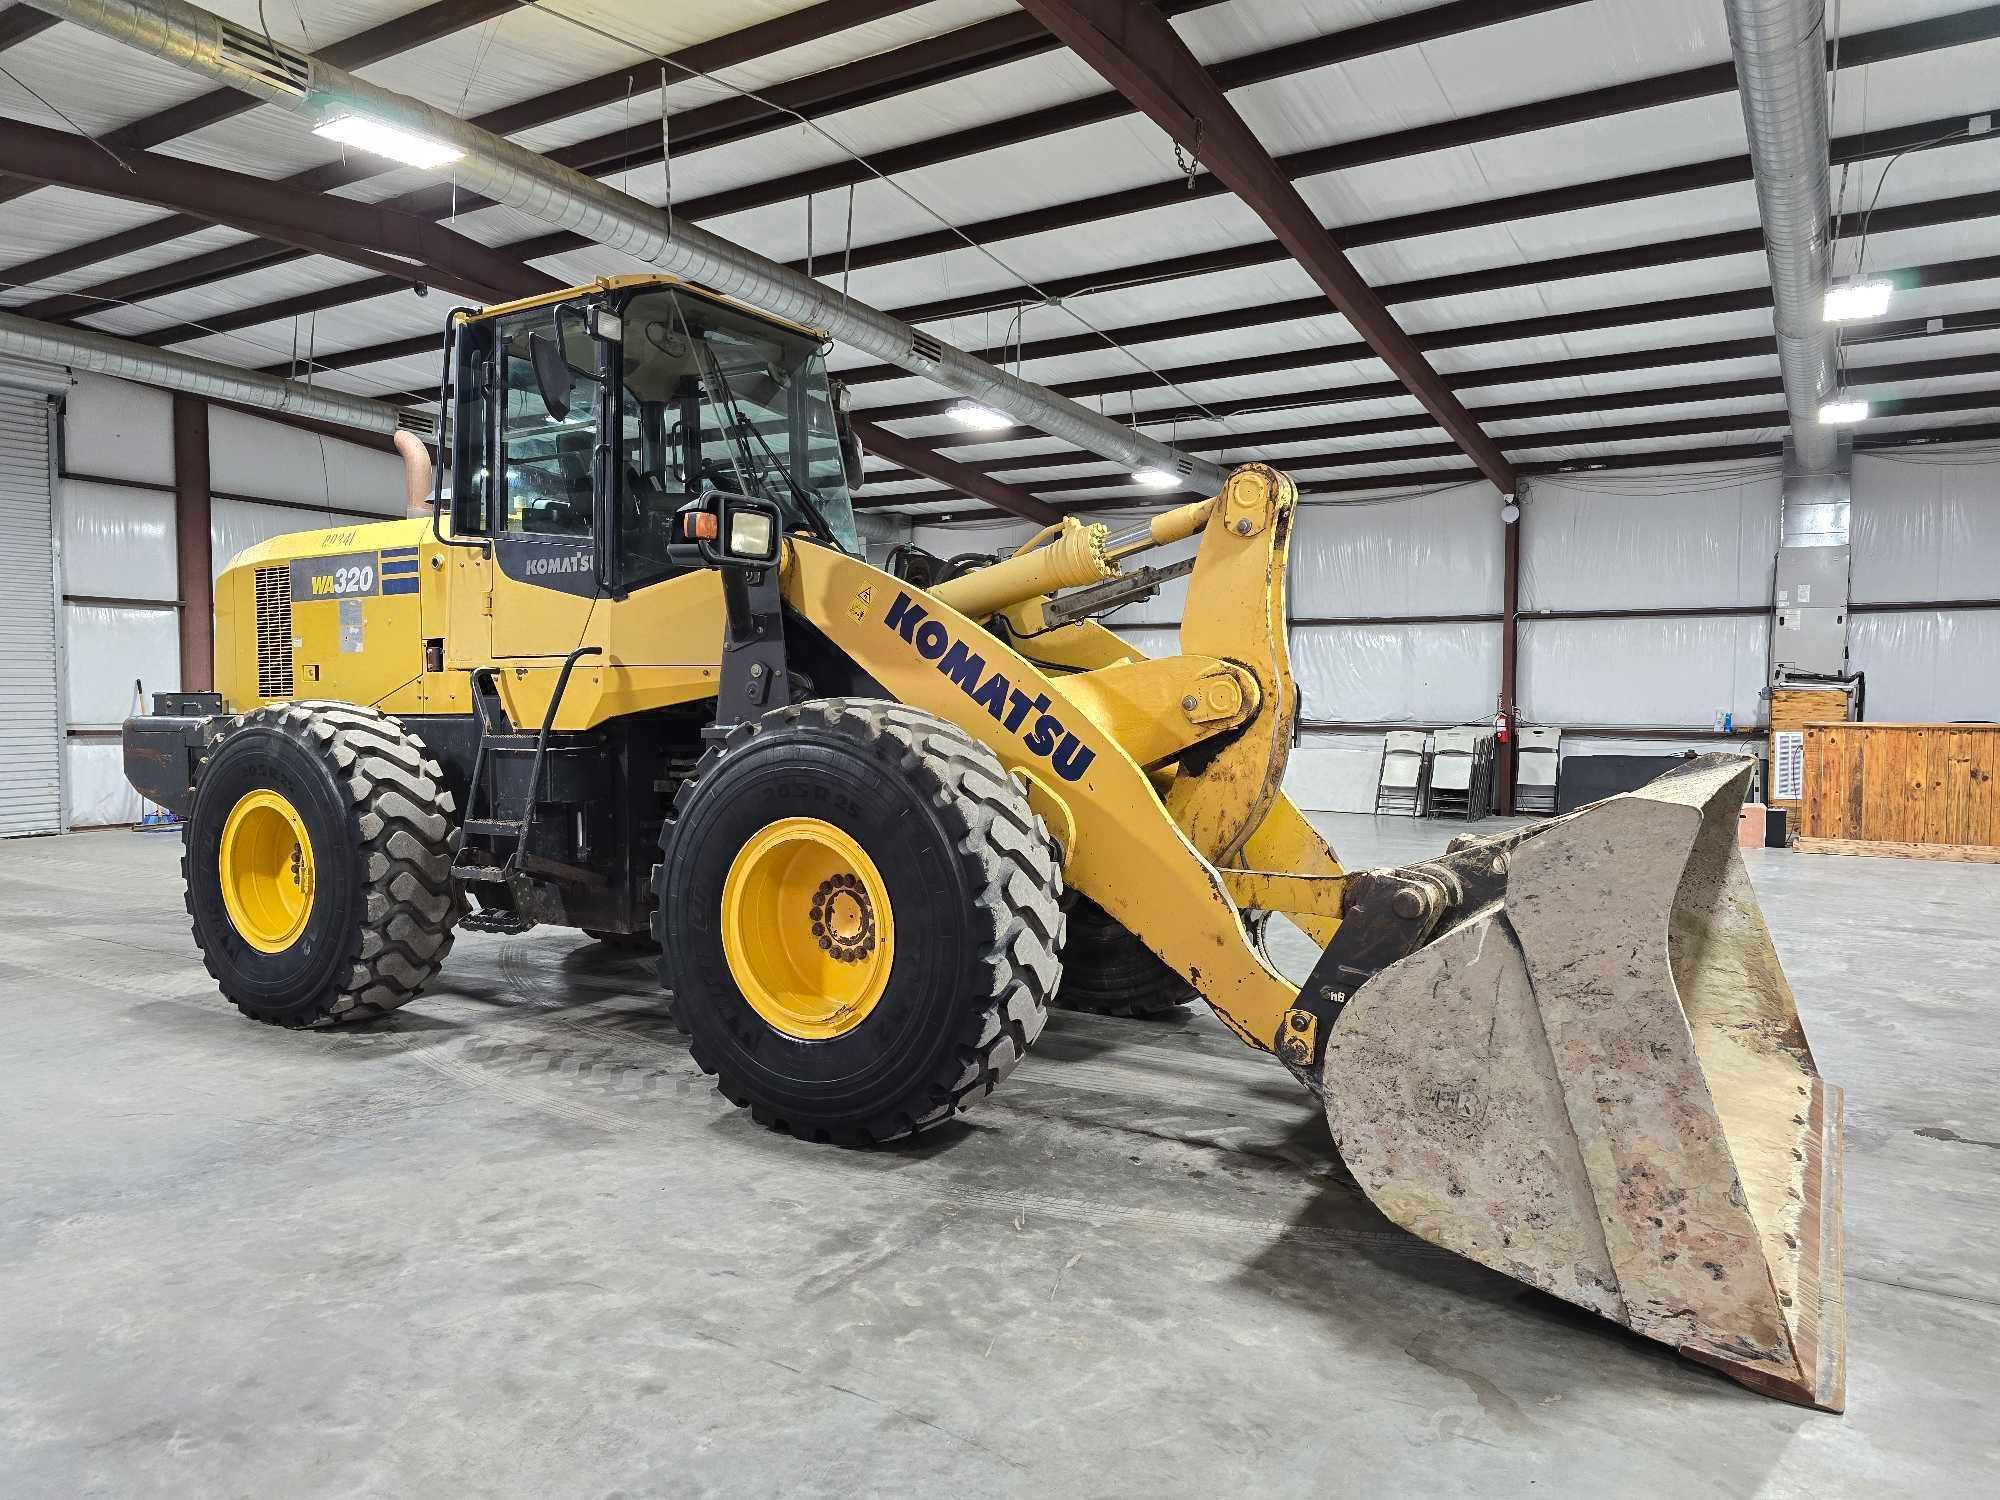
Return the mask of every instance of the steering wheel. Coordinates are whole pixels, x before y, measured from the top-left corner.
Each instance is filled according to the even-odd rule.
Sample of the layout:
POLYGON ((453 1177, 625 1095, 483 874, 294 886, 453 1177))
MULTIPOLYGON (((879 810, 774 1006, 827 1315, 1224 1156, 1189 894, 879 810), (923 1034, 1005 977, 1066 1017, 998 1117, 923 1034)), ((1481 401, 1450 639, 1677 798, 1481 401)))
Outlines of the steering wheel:
MULTIPOLYGON (((737 471, 735 466, 726 461, 708 460, 701 465, 696 474, 697 488, 704 484, 711 488, 736 494, 738 488, 737 471)), ((745 479, 750 477, 746 472, 745 479)))

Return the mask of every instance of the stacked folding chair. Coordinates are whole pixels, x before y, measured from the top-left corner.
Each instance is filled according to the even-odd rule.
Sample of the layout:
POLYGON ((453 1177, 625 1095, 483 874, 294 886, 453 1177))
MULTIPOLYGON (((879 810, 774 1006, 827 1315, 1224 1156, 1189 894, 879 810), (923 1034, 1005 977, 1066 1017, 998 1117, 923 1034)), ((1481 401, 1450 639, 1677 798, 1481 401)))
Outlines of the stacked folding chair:
POLYGON ((1427 811, 1430 817, 1453 817, 1468 820, 1485 816, 1491 810, 1495 735, 1492 725, 1439 729, 1435 735, 1427 811))
POLYGON ((1561 730, 1553 728, 1519 727, 1517 731, 1517 754, 1514 806, 1517 813, 1554 815, 1558 809, 1559 747, 1561 730))
POLYGON ((1432 760, 1427 749, 1427 735, 1421 731, 1391 731, 1386 734, 1375 802, 1375 813, 1412 817, 1424 816, 1432 760))

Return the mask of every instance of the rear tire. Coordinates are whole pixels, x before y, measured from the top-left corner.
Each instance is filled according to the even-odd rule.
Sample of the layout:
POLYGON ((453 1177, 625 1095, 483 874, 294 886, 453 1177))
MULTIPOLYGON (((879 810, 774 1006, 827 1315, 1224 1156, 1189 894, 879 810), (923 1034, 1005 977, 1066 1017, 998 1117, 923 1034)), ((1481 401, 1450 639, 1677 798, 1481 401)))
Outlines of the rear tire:
POLYGON ((1169 967, 1124 926, 1095 903, 1077 893, 1071 900, 1062 986, 1052 1003, 1060 1009, 1117 1017, 1145 1017, 1192 1005, 1200 998, 1194 987, 1169 967))
MULTIPOLYGON (((709 753, 679 794, 663 839, 656 919, 663 979, 696 1063, 717 1078, 720 1091, 767 1126, 817 1140, 872 1144, 910 1135, 942 1121, 985 1095, 1013 1070, 1041 1030, 1061 973, 1062 883, 1056 845, 994 753, 946 721, 887 700, 835 699, 810 702, 741 726, 709 753), (879 938, 883 969, 871 995, 806 1022, 773 1015, 769 988, 759 1009, 731 964, 731 940, 744 963, 779 962, 744 955, 744 937, 775 953, 794 937, 785 922, 821 924, 832 944, 850 943, 848 963, 871 965, 879 938), (767 920, 753 929, 727 903, 743 868, 774 835, 799 824, 818 828, 823 848, 845 847, 867 875, 830 878, 804 912, 805 883, 780 887, 767 920), (829 902, 865 887, 871 893, 853 938, 836 935, 829 902)), ((801 1013, 827 997, 793 993, 801 1013)))
POLYGON ((395 719, 376 710, 332 702, 294 702, 261 709, 231 720, 211 749, 201 772, 184 837, 183 874, 195 941, 224 996, 254 1020, 291 1028, 374 1019, 406 1003, 433 977, 450 949, 457 910, 450 879, 455 804, 424 744, 395 719), (254 941, 238 926, 223 890, 222 845, 231 814, 261 798, 295 816, 301 847, 291 861, 311 871, 296 934, 254 941))

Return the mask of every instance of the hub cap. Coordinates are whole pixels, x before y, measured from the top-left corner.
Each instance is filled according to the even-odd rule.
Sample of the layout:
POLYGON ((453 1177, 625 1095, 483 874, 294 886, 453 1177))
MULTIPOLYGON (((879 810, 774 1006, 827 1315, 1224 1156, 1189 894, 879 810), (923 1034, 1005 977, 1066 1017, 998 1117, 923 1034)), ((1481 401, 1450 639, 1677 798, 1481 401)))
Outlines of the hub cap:
POLYGON ((262 789, 246 793, 233 807, 224 824, 219 848, 218 873, 225 910, 237 932, 249 946, 266 953, 280 953, 290 948, 303 931, 311 915, 316 881, 311 841, 294 806, 278 792, 262 789))
POLYGON ((873 860, 847 832, 819 818, 792 817, 768 824, 742 847, 725 878, 722 901, 723 944, 732 977, 756 1013, 777 1030, 803 1040, 821 1040, 845 1034, 864 1021, 885 990, 893 962, 894 928, 886 890, 873 860))

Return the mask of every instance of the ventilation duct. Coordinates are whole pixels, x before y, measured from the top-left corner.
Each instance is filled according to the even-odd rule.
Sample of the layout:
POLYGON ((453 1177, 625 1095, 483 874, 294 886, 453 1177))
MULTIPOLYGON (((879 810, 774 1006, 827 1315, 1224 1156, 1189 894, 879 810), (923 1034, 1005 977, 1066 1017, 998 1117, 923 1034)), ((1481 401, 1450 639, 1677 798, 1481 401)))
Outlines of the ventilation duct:
POLYGON ((302 96, 284 81, 246 70, 242 57, 228 54, 224 20, 183 0, 32 0, 37 8, 196 73, 256 95, 316 121, 356 113, 459 149, 464 154, 440 172, 474 193, 718 292, 739 298, 782 318, 827 330, 838 341, 1132 470, 1154 468, 1189 474, 1189 486, 1203 495, 1220 491, 1227 471, 1207 460, 1185 459, 1166 445, 976 358, 871 307, 851 301, 813 280, 554 161, 414 99, 374 85, 319 58, 306 58, 310 84, 302 96))
POLYGON ((66 367, 240 405, 387 434, 394 431, 406 414, 390 403, 323 388, 314 387, 136 343, 82 328, 44 324, 12 313, 0 312, 0 356, 66 367))
POLYGON ((1819 408, 1837 386, 1836 335, 1822 315, 1831 265, 1829 162, 1830 149, 1826 102, 1825 5, 1819 0, 1725 0, 1773 293, 1774 321, 1797 471, 1814 475, 1834 470, 1840 458, 1836 432, 1819 421, 1819 408))

